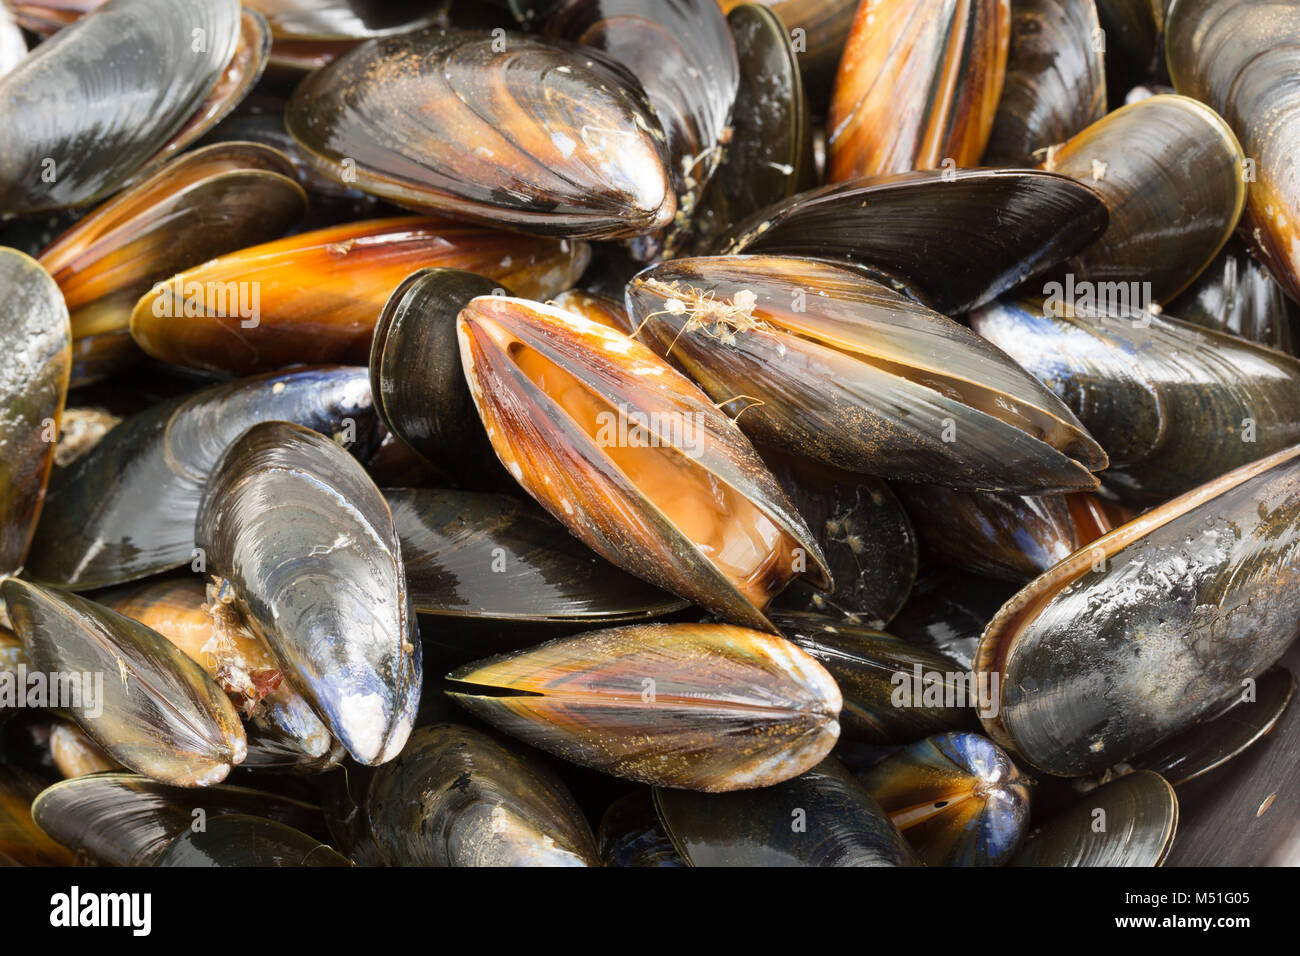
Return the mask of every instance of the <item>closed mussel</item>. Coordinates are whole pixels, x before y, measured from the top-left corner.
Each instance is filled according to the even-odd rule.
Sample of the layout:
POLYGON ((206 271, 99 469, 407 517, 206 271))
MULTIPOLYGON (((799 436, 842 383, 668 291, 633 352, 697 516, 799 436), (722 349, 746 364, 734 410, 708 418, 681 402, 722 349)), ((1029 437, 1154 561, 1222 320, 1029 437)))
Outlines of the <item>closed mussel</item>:
POLYGON ((971 326, 1060 396, 1108 454, 1111 466, 1101 477, 1109 490, 1140 503, 1152 503, 1189 490, 1237 466, 1300 442, 1300 425, 1293 411, 1300 406, 1300 361, 1237 337, 1143 311, 1128 314, 1074 309, 1050 298, 1043 301, 1002 299, 971 315, 971 326))
POLYGON ((804 772, 823 758, 839 736, 840 693, 829 673, 805 652, 784 639, 748 629, 716 624, 651 624, 592 632, 467 665, 449 674, 447 693, 468 710, 514 736, 573 762, 643 783, 708 791, 723 791, 768 786, 804 772))
POLYGON ((687 791, 655 789, 655 805, 664 826, 681 855, 693 866, 779 866, 824 867, 905 866, 914 864, 916 858, 895 825, 857 780, 834 758, 828 758, 800 776, 774 786, 728 794, 700 794, 687 791))
POLYGON ((866 0, 860 5, 840 63, 828 123, 828 178, 835 181, 922 169, 966 167, 976 165, 986 146, 1002 91, 1009 47, 1011 0, 866 0))
POLYGON ((300 690, 350 754, 361 763, 376 764, 397 756, 413 725, 421 688, 421 653, 417 627, 408 597, 399 543, 388 506, 360 465, 335 443, 306 428, 283 422, 266 422, 248 430, 230 446, 211 476, 196 518, 195 535, 213 573, 222 576, 234 592, 233 603, 250 629, 270 647, 288 678, 300 690))
POLYGON ((1015 852, 1028 830, 1030 790, 1028 781, 999 747, 975 733, 947 733, 923 739, 890 756, 858 777, 863 785, 897 825, 922 860, 929 865, 989 866, 1005 863, 1015 852))
POLYGON ((450 723, 416 729, 400 756, 376 772, 369 786, 367 805, 370 827, 387 865, 462 866, 588 866, 596 864, 596 849, 589 825, 561 780, 538 760, 504 746, 480 731, 450 723))
POLYGON ((223 256, 158 283, 137 302, 131 317, 131 336, 146 353, 169 362, 194 368, 247 375, 296 363, 329 362, 366 363, 377 316, 391 292, 411 271, 430 266, 453 267, 486 275, 525 295, 545 296, 570 287, 587 264, 588 248, 581 243, 536 238, 438 219, 405 217, 349 223, 301 234, 223 256))
POLYGON ((339 438, 361 455, 373 444, 374 418, 365 368, 326 367, 274 373, 210 387, 187 398, 170 400, 130 418, 111 430, 92 451, 55 476, 27 569, 36 580, 77 591, 124 582, 189 564, 197 571, 204 569, 194 548, 194 520, 205 480, 228 445, 252 424, 270 419, 293 421, 339 438))
POLYGON ((1095 774, 1208 717, 1241 692, 1242 681, 1257 675, 1278 659, 1297 634, 1300 605, 1297 571, 1297 510, 1300 506, 1300 448, 1292 448, 1242 467, 1147 512, 1091 543, 1031 582, 1004 607, 986 629, 977 654, 976 671, 1001 688, 997 715, 981 715, 986 730, 996 742, 1040 769, 1062 776, 1095 774))
POLYGON ((236 710, 222 690, 192 661, 156 632, 105 607, 72 594, 44 589, 12 578, 3 585, 3 597, 23 643, 28 667, 36 675, 45 677, 52 703, 67 711, 84 731, 122 765, 162 782, 180 786, 206 786, 221 781, 246 755, 246 738, 236 710))
POLYGON ((762 611, 792 578, 804 572, 822 588, 832 584, 821 555, 807 528, 738 427, 699 388, 639 342, 573 313, 525 300, 488 296, 473 300, 459 316, 460 356, 473 396, 499 458, 523 488, 589 546, 612 563, 741 625, 770 629, 762 611))
POLYGON ((0 423, 0 448, 5 449, 0 464, 0 575, 12 573, 22 566, 40 514, 53 461, 57 433, 67 394, 71 357, 71 339, 67 309, 57 285, 38 263, 16 250, 0 248, 0 336, 11 346, 0 352, 0 402, 6 410, 0 423))
POLYGON ((676 207, 663 134, 642 90, 623 67, 599 53, 540 36, 510 35, 499 40, 490 34, 422 32, 370 41, 304 80, 286 109, 286 125, 313 164, 333 178, 417 211, 447 213, 544 234, 583 238, 628 236, 659 228, 671 221, 676 207))
POLYGON ((938 482, 952 487, 1044 492, 1097 487, 1091 471, 1105 467, 1105 455, 1063 404, 999 350, 989 348, 968 329, 846 266, 789 257, 751 256, 676 260, 642 271, 628 287, 628 306, 642 339, 683 367, 756 440, 845 469, 905 480, 938 482))

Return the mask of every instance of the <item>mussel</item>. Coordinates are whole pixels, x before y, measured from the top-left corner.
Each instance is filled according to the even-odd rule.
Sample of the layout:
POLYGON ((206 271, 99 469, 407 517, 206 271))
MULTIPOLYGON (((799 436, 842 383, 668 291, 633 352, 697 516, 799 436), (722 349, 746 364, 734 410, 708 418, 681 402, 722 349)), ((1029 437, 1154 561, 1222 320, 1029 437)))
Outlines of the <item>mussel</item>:
POLYGON ((366 802, 370 829, 388 865, 463 866, 590 866, 596 863, 596 849, 589 825, 563 783, 541 762, 506 748, 481 731, 449 724, 421 727, 412 734, 400 756, 374 773, 366 802))
POLYGON ((286 110, 286 125, 313 164, 328 176, 417 211, 451 214, 543 234, 582 238, 608 238, 648 232, 668 224, 677 210, 663 132, 639 86, 623 67, 601 53, 544 37, 425 32, 373 40, 310 75, 296 90, 286 110))
POLYGON ((675 260, 644 270, 628 286, 627 303, 641 339, 683 367, 756 440, 848 470, 907 480, 940 482, 951 487, 1044 492, 1095 488, 1092 471, 1105 467, 1105 456, 1066 407, 998 350, 990 348, 966 328, 846 266, 795 257, 733 256, 675 260))
POLYGON ((1242 684, 1275 662, 1300 631, 1300 573, 1297 510, 1300 506, 1300 446, 1244 466, 1149 511, 1100 538, 1036 578, 1004 606, 985 631, 976 658, 976 672, 999 680, 1000 698, 997 714, 980 716, 986 730, 995 741, 1036 768, 1064 777, 1098 773, 1211 715, 1242 690, 1242 684))
POLYGON ((76 595, 49 590, 11 578, 3 584, 3 598, 23 643, 31 678, 41 678, 52 705, 64 708, 91 737, 122 765, 162 782, 180 786, 207 786, 220 781, 246 756, 246 739, 237 713, 225 694, 200 667, 160 635, 141 624, 76 595))
POLYGON ((392 289, 410 273, 425 266, 449 266, 477 272, 504 283, 521 294, 545 296, 569 287, 584 269, 589 257, 586 244, 524 236, 438 219, 399 217, 343 225, 304 233, 223 256, 155 284, 135 305, 130 321, 131 335, 144 352, 173 364, 245 375, 294 363, 366 362, 377 315, 392 289))
POLYGON ((838 737, 842 695, 830 675, 812 656, 782 638, 727 624, 652 624, 592 632, 467 665, 448 674, 447 694, 472 713, 533 745, 571 761, 643 783, 713 792, 768 786, 797 775, 821 761, 838 737))
POLYGON ((301 426, 273 421, 256 425, 239 437, 222 456, 205 488, 195 523, 195 541, 205 551, 211 572, 220 575, 233 592, 232 602, 250 629, 272 649, 288 679, 295 684, 349 753, 362 764, 378 764, 397 756, 413 726, 421 688, 421 644, 407 593, 399 543, 389 507, 359 464, 334 442, 301 426))
POLYGON ((1168 313, 1185 321, 1208 328, 1231 333, 1290 354, 1295 354, 1295 318, 1285 292, 1264 266, 1248 253, 1246 245, 1235 235, 1195 282, 1168 306, 1168 313))
POLYGON ((186 831, 175 837, 153 865, 163 867, 315 867, 352 866, 351 862, 329 846, 312 837, 282 823, 259 817, 240 814, 226 814, 208 819, 202 829, 186 831))
POLYGON ((0 398, 5 410, 0 423, 0 448, 5 449, 0 469, 0 575, 11 574, 23 565, 43 504, 68 387, 71 358, 71 336, 66 305, 55 282, 39 264, 16 250, 0 248, 0 334, 12 347, 0 350, 0 398))
POLYGON ((802 573, 824 588, 832 584, 821 554, 808 529, 739 429, 698 387, 637 341, 573 313, 525 300, 487 295, 473 300, 459 315, 460 357, 476 404, 498 456, 520 485, 585 543, 612 563, 742 625, 770 629, 762 610, 791 579, 802 573))
POLYGON ((34 542, 27 572, 38 581, 79 591, 124 582, 189 564, 197 571, 204 571, 202 556, 194 550, 194 520, 205 480, 228 445, 253 423, 270 419, 293 421, 337 437, 360 455, 373 447, 374 417, 365 368, 324 367, 278 372, 209 387, 184 398, 170 400, 125 421, 108 432, 92 451, 55 476, 34 542))

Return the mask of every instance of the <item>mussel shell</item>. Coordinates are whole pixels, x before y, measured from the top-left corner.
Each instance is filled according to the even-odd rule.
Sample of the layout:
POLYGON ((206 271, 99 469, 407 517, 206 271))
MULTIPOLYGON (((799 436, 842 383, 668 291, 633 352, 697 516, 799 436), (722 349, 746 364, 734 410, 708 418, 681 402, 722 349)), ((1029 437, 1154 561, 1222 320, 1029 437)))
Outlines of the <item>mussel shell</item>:
POLYGON ((1099 191, 1110 209, 1109 227, 1100 239, 1071 260, 1069 266, 1079 279, 1097 283, 1142 284, 1152 303, 1167 303, 1190 284, 1216 256, 1236 227, 1246 200, 1242 147, 1226 122, 1212 110, 1190 98, 1169 94, 1153 96, 1121 107, 1048 152, 1043 168, 1069 175, 1099 191))
POLYGON ((322 837, 324 828, 319 808, 288 797, 224 784, 197 790, 174 788, 131 773, 107 773, 65 780, 46 789, 33 801, 32 816, 41 829, 52 837, 108 866, 152 866, 175 838, 200 823, 224 814, 255 814, 322 837))
MULTIPOLYGON (((858 0, 756 0, 770 9, 780 18, 798 55, 800 70, 812 109, 819 116, 825 116, 842 53, 853 25, 858 0)), ((739 0, 718 0, 727 14, 743 3, 739 0)))
POLYGON ((576 314, 522 300, 490 296, 476 298, 459 316, 461 360, 475 400, 500 459, 523 488, 592 549, 616 565, 739 624, 769 629, 762 608, 793 578, 802 572, 821 587, 832 585, 824 560, 808 529, 735 423, 718 409, 699 388, 639 342, 576 314), (575 414, 560 403, 560 397, 585 402, 575 414), (643 469, 630 479, 631 464, 643 469))
POLYGON ((353 40, 406 32, 433 24, 443 18, 451 0, 418 0, 397 5, 379 0, 313 0, 309 4, 298 0, 249 0, 247 6, 261 13, 268 20, 276 39, 317 40, 353 40))
POLYGON ((84 204, 114 190, 163 147, 200 106, 234 56, 241 28, 241 11, 237 0, 195 0, 181 8, 170 0, 119 0, 79 21, 43 43, 0 81, 0 142, 7 144, 0 160, 0 206, 4 211, 26 213, 84 204))
POLYGON ((79 362, 73 374, 74 388, 119 369, 120 362, 97 360, 106 353, 115 358, 111 342, 98 347, 87 339, 116 336, 122 339, 126 358, 140 355, 129 338, 129 319, 137 300, 158 281, 217 256, 281 236, 306 213, 306 198, 290 159, 270 148, 250 143, 218 144, 183 155, 87 215, 42 252, 40 260, 59 284, 69 307, 79 362))
POLYGON ((828 758, 800 776, 774 786, 728 794, 705 794, 655 788, 655 807, 678 852, 693 866, 911 866, 915 859, 903 836, 862 786, 833 758, 828 758))
POLYGON ((49 274, 38 263, 16 250, 0 248, 0 338, 10 345, 0 353, 0 404, 5 408, 0 424, 0 448, 5 449, 0 467, 0 577, 22 567, 40 515, 53 460, 57 431, 67 393, 71 360, 71 334, 64 298, 49 274))
POLYGON ((642 620, 681 610, 686 603, 604 562, 541 510, 517 498, 497 494, 428 489, 394 489, 385 492, 401 544, 408 589, 416 611, 452 619, 467 618, 597 625, 642 620))
POLYGON ((941 482, 952 487, 1036 491, 1092 489, 1097 481, 1088 470, 1105 467, 1105 456, 1061 402, 998 350, 988 348, 969 330, 845 266, 816 260, 773 256, 724 256, 674 260, 644 270, 628 286, 627 303, 640 339, 684 368, 716 402, 724 404, 753 439, 839 468, 905 480, 941 482))
POLYGON ((1259 677, 1248 700, 1245 695, 1221 714, 1172 737, 1153 748, 1134 757, 1127 763, 1136 770, 1149 770, 1159 773, 1174 787, 1180 787, 1218 768, 1242 754, 1272 731, 1284 714, 1294 694, 1296 679, 1286 667, 1274 666, 1259 677))
POLYGON ((393 288, 412 272, 425 266, 448 266, 480 273, 507 284, 521 295, 545 296, 571 286, 587 265, 589 250, 585 244, 519 235, 438 219, 404 217, 348 223, 286 238, 224 256, 158 283, 137 302, 131 318, 131 335, 146 353, 171 363, 199 369, 245 374, 310 362, 366 363, 378 314, 393 288))
POLYGON ((887 634, 815 614, 801 613, 774 613, 773 620, 790 641, 814 658, 832 675, 844 699, 839 722, 844 738, 874 744, 904 744, 939 732, 975 727, 975 698, 958 684, 968 676, 939 654, 887 634))
POLYGON ((1081 493, 1063 495, 1025 495, 955 490, 925 485, 898 485, 898 490, 927 553, 943 561, 971 572, 1017 582, 1027 581, 1112 528, 1115 522, 1097 497, 1081 493))
POLYGON ((475 715, 530 744, 578 764, 651 785, 717 791, 767 786, 801 773, 822 759, 838 738, 841 695, 829 673, 809 655, 780 637, 728 625, 704 624, 661 625, 651 624, 596 631, 466 665, 448 674, 448 695, 475 715))
POLYGON ((1016 851, 1028 828, 1030 808, 1030 784, 1001 749, 977 734, 946 733, 921 740, 886 758, 857 779, 892 819, 926 865, 989 866, 1002 864, 1016 851))
POLYGON ((1003 299, 979 310, 970 317, 971 327, 1052 388, 1095 437, 1110 458, 1110 468, 1101 476, 1108 488, 1125 499, 1150 503, 1180 494, 1236 467, 1300 442, 1300 424, 1293 412, 1300 404, 1300 361, 1237 337, 1148 313, 1136 313, 1136 317, 1104 314, 1073 315, 1050 301, 1003 299))
POLYGON ((600 858, 603 865, 611 867, 681 867, 687 865, 674 847, 657 816, 650 790, 641 789, 615 801, 602 816, 597 833, 600 858))
POLYGON ((643 93, 622 66, 598 53, 545 37, 425 32, 370 41, 309 76, 295 92, 286 109, 285 124, 315 166, 330 177, 417 211, 444 213, 543 234, 582 238, 629 236, 662 227, 671 220, 676 207, 662 132, 643 93))
POLYGON ((190 829, 175 837, 153 865, 161 867, 315 867, 352 866, 349 860, 315 838, 275 820, 241 814, 226 814, 207 820, 203 829, 190 829))
POLYGON ((734 6, 727 18, 736 46, 740 69, 739 84, 731 119, 732 134, 721 162, 705 188, 692 223, 694 248, 704 251, 733 223, 817 183, 810 112, 802 81, 800 59, 777 12, 754 2, 734 6))
POLYGON ((51 758, 64 779, 101 772, 123 770, 121 764, 114 760, 74 723, 67 721, 58 721, 51 727, 49 742, 51 758))
POLYGON ((31 803, 42 790, 42 784, 34 777, 16 767, 0 763, 0 868, 11 866, 71 866, 74 861, 74 853, 48 836, 32 820, 31 803))
POLYGON ((1173 0, 1094 0, 1100 27, 1104 32, 1101 36, 1108 87, 1116 100, 1136 84, 1146 82, 1162 72, 1160 41, 1165 9, 1171 7, 1173 0))
POLYGON ((796 579, 774 602, 774 607, 786 610, 803 610, 843 615, 848 622, 883 629, 906 601, 916 576, 918 563, 916 539, 911 522, 895 494, 884 481, 864 475, 852 474, 804 460, 767 452, 763 457, 814 533, 834 578, 834 588, 825 594, 796 579))
POLYGON ((1168 305, 1168 313, 1193 324, 1235 335, 1295 355, 1294 317, 1285 292, 1268 270, 1251 256, 1240 238, 1234 237, 1191 286, 1168 305))
POLYGON ((1093 0, 1016 0, 1012 5, 1010 48, 1005 82, 983 161, 989 165, 1032 165, 1035 152, 1068 139, 1107 113, 1107 91, 1098 10, 1093 0))
POLYGON ((353 440, 351 447, 364 455, 373 440, 374 421, 366 373, 364 368, 326 367, 274 373, 214 386, 186 398, 169 400, 114 427, 89 454, 55 476, 27 567, 34 579, 78 591, 136 579, 195 561, 194 520, 204 483, 226 447, 253 423, 272 419, 289 420, 353 440))
POLYGON ((832 182, 924 169, 968 167, 975 165, 985 150, 1004 83, 1010 36, 1011 0, 940 0, 918 4, 915 0, 865 0, 860 5, 840 63, 827 127, 828 177, 832 182))
POLYGON ((450 723, 416 729, 400 756, 374 773, 367 799, 370 828, 388 866, 592 866, 597 862, 594 838, 584 816, 558 776, 536 760, 504 746, 480 731, 450 723))
POLYGON ((1299 446, 1242 467, 1146 513, 1093 542, 1030 583, 1003 608, 986 629, 976 658, 976 672, 1000 678, 1001 700, 996 716, 980 715, 986 730, 997 743, 1044 771, 1063 776, 1095 774, 1208 717, 1241 690, 1241 682, 1275 663, 1300 630, 1300 543, 1295 532, 1300 501, 1300 450, 1299 446))
POLYGON ((1083 797, 1076 806, 1054 818, 1032 834, 1011 862, 1015 866, 1133 867, 1159 867, 1168 855, 1178 825, 1179 805, 1173 789, 1160 775, 1150 771, 1138 771, 1115 780, 1083 797))
POLYGON ((880 268, 903 279, 937 310, 950 315, 966 312, 1079 252, 1105 231, 1108 219, 1105 203, 1093 190, 1067 177, 1034 170, 975 170, 921 171, 833 184, 799 194, 759 212, 734 226, 718 245, 719 254, 759 253, 844 259, 880 268))
POLYGON ((97 744, 122 765, 159 781, 179 786, 206 786, 219 782, 245 757, 246 741, 240 717, 227 697, 203 670, 162 636, 135 621, 74 594, 47 590, 12 578, 3 584, 3 595, 33 673, 45 674, 51 696, 60 690, 59 704, 97 744))
POLYGON ((715 173, 732 132, 729 122, 739 83, 739 68, 733 35, 715 0, 547 0, 548 12, 541 24, 546 34, 582 44, 584 48, 597 50, 627 69, 641 84, 666 138, 668 170, 676 197, 675 214, 665 236, 648 240, 637 253, 642 258, 676 255, 690 231, 702 191, 715 173))
POLYGON ((392 291, 376 323, 369 356, 371 387, 378 413, 388 430, 432 465, 459 477, 480 483, 485 479, 509 488, 513 483, 500 467, 478 414, 460 363, 456 321, 461 310, 476 296, 513 293, 488 277, 451 268, 426 268, 410 274, 392 291), (412 361, 419 363, 423 374, 411 374, 412 361))
POLYGON ((334 442, 302 427, 284 422, 265 422, 248 430, 226 451, 205 488, 195 524, 195 541, 206 551, 210 569, 233 585, 234 602, 249 627, 271 648, 285 672, 353 757, 366 764, 382 763, 398 754, 413 725, 421 691, 421 652, 416 621, 408 597, 399 543, 389 508, 360 465, 334 442))

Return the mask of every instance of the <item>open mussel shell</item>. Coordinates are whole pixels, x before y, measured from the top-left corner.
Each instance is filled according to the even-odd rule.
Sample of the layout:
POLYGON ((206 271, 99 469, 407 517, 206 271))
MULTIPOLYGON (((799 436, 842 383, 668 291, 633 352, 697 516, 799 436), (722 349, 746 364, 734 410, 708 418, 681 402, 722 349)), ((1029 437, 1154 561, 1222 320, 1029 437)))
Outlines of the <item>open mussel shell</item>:
POLYGON ((980 694, 965 674, 943 656, 890 635, 816 614, 794 612, 774 614, 773 619, 788 639, 820 663, 832 675, 844 699, 839 719, 844 738, 871 744, 903 744, 944 731, 973 728, 980 694))
POLYGON ((513 483, 500 467, 477 412, 461 366, 457 336, 457 321, 460 311, 479 295, 512 294, 498 282, 482 275, 450 268, 425 268, 409 275, 392 291, 377 320, 369 360, 372 393, 378 413, 388 430, 432 465, 479 486, 486 480, 508 488, 513 483), (421 374, 410 374, 413 361, 421 367, 421 374))
POLYGON ((837 183, 802 193, 760 211, 735 226, 718 244, 720 254, 758 253, 843 259, 875 267, 901 279, 936 309, 947 314, 960 314, 1043 272, 1088 246, 1105 231, 1108 219, 1105 203, 1095 191, 1067 177, 1035 170, 964 169, 951 171, 922 171, 837 183))
POLYGON ((835 582, 832 591, 823 593, 796 579, 774 602, 774 608, 840 614, 849 622, 880 628, 890 621, 906 600, 916 576, 918 564, 916 537, 906 512, 889 486, 882 480, 864 475, 847 473, 803 459, 766 452, 763 457, 815 535, 835 582))
POLYGON ((234 590, 233 602, 252 631, 272 649, 288 679, 299 689, 351 755, 361 763, 376 764, 397 756, 413 725, 421 687, 421 654, 417 625, 409 603, 399 543, 388 506, 360 465, 335 443, 308 429, 284 422, 265 422, 246 431, 227 451, 209 479, 195 524, 196 542, 205 550, 210 571, 223 577, 234 590))
POLYGON ((1017 849, 1029 826, 1030 782, 999 747, 975 733, 945 733, 921 740, 888 757, 857 779, 891 818, 926 865, 989 866, 1005 863, 1017 849))
POLYGON ((226 596, 214 587, 212 595, 199 578, 166 578, 94 592, 95 600, 157 631, 198 664, 222 687, 249 720, 249 738, 250 758, 255 750, 257 759, 243 767, 261 767, 286 762, 295 767, 316 769, 334 764, 341 755, 329 731, 290 681, 286 680, 270 650, 239 621, 237 613, 221 600, 226 596))
POLYGON ((153 357, 188 367, 243 375, 304 362, 366 362, 377 317, 393 289, 412 272, 428 265, 461 268, 505 283, 522 295, 546 296, 570 287, 588 263, 586 244, 524 236, 440 219, 402 217, 349 223, 297 235, 223 256, 158 283, 136 303, 131 319, 131 333, 137 344, 153 357))
POLYGON ((828 123, 828 178, 834 182, 919 169, 970 167, 977 163, 985 148, 1002 91, 1009 49, 1011 0, 942 0, 920 4, 912 0, 866 0, 860 5, 840 63, 828 123))
POLYGON ((607 564, 541 510, 517 498, 488 493, 427 489, 397 489, 384 492, 400 540, 410 598, 418 612, 447 617, 598 625, 658 617, 684 608, 686 603, 607 564))
POLYGON ((9 344, 0 358, 0 405, 5 409, 0 424, 0 448, 5 449, 0 467, 0 577, 21 568, 39 518, 53 461, 56 437, 67 394, 71 361, 71 339, 67 308, 58 287, 42 265, 16 250, 0 248, 0 337, 9 344))
POLYGON ((351 861, 310 835, 270 819, 242 814, 228 814, 209 818, 202 829, 190 829, 175 837, 153 865, 161 867, 314 867, 351 866, 351 861))
POLYGON ((0 763, 0 868, 11 866, 71 866, 74 862, 74 853, 50 837, 32 820, 31 803, 41 791, 42 785, 36 778, 16 767, 0 763))
POLYGON ((241 11, 237 0, 196 0, 181 7, 168 0, 116 0, 45 41, 0 81, 0 141, 6 144, 0 163, 0 212, 27 213, 84 204, 118 188, 176 134, 214 88, 235 53, 241 31, 241 11), (132 51, 125 68, 120 57, 126 48, 132 51))
POLYGON ((539 6, 548 8, 540 23, 544 32, 598 51, 627 69, 640 83, 666 138, 668 171, 676 209, 666 233, 632 245, 639 259, 675 255, 689 236, 701 193, 715 173, 731 135, 730 119, 737 92, 740 72, 732 34, 716 0, 544 0, 539 6))
POLYGON ((1010 863, 1015 866, 1126 867, 1155 867, 1163 864, 1173 843, 1179 817, 1178 799, 1172 787, 1159 774, 1149 771, 1138 771, 1115 780, 1082 797, 1078 803, 1033 832, 1010 863))
POLYGON ((702 794, 657 788, 654 792, 655 807, 678 853, 693 866, 910 866, 916 861, 903 836, 857 780, 834 758, 828 758, 796 778, 760 789, 724 794, 702 794))
POLYGON ((40 793, 33 803, 31 814, 44 833, 107 866, 152 866, 177 836, 224 814, 249 814, 271 819, 319 837, 324 835, 323 821, 318 807, 284 796, 224 784, 197 790, 173 788, 132 773, 108 773, 76 778, 57 783, 40 793))
POLYGON ((976 671, 1001 688, 996 715, 980 715, 987 733, 999 744, 1040 769, 1064 777, 1098 773, 1205 719, 1241 692, 1241 683, 1274 663, 1297 635, 1300 616, 1300 574, 1293 560, 1300 505, 1300 450, 1298 446, 1242 467, 1147 512, 1091 543, 1031 582, 1004 607, 986 629, 976 658, 976 671))
POLYGON ((1043 168, 1072 176, 1100 192, 1110 209, 1109 226, 1102 237, 1069 262, 1075 277, 1093 283, 1117 283, 1139 292, 1138 307, 1167 302, 1188 286, 1216 256, 1236 227, 1245 203, 1242 145, 1221 117, 1203 104, 1186 97, 1162 93, 1119 108, 1047 153, 1043 168))
POLYGON ((738 89, 731 118, 732 136, 724 151, 724 158, 702 193, 692 224, 694 249, 706 250, 729 225, 817 183, 817 170, 813 151, 812 122, 801 76, 800 58, 777 12, 756 3, 736 5, 728 15, 728 23, 735 41, 740 69, 738 89))
POLYGON ((1025 495, 945 489, 935 485, 900 485, 896 486, 926 551, 941 560, 968 571, 1017 582, 1029 581, 1084 545, 1110 530, 1118 521, 1114 511, 1093 494, 1077 493, 1062 495, 1025 495))
POLYGON ((414 210, 451 214, 543 234, 582 238, 629 236, 657 229, 671 221, 676 207, 662 132, 644 95, 623 68, 596 52, 542 37, 511 35, 500 41, 488 34, 424 32, 370 41, 308 77, 295 92, 285 112, 286 125, 313 164, 330 177, 414 210))
POLYGON ((1108 489, 1128 500, 1150 503, 1182 493, 1234 468, 1300 442, 1300 424, 1293 412, 1300 404, 1300 360, 1242 339, 1146 312, 1078 311, 1067 295, 1063 301, 1001 299, 971 315, 971 328, 1015 359, 1023 368, 1051 386, 1106 451, 1111 467, 1101 476, 1108 489))
POLYGON ((627 304, 640 338, 684 368, 755 440, 844 469, 898 479, 936 482, 952 487, 1044 492, 1096 488, 1097 480, 1090 472, 1105 467, 1105 455, 1061 401, 997 349, 991 348, 967 328, 908 299, 852 268, 822 261, 778 256, 721 256, 668 261, 641 272, 628 287, 627 304))
POLYGON ((1244 688, 1238 700, 1221 714, 1172 737, 1127 761, 1134 770, 1151 770, 1159 773, 1173 786, 1180 787, 1214 770, 1240 755, 1272 731, 1287 709, 1295 690, 1295 678, 1286 667, 1274 666, 1244 688))
POLYGON ((838 739, 841 695, 829 673, 807 653, 780 637, 730 625, 702 624, 660 625, 656 623, 592 632, 466 665, 449 674, 447 693, 470 712, 514 736, 572 762, 643 783, 709 791, 764 787, 797 775, 820 761, 838 739))
POLYGON ((86 216, 43 251, 40 260, 59 284, 68 306, 79 363, 73 374, 74 386, 87 383, 121 368, 120 362, 96 360, 122 351, 140 357, 129 336, 130 315, 138 299, 158 281, 223 254, 281 236, 306 214, 306 198, 290 159, 270 148, 248 142, 213 145, 178 157, 148 179, 128 189, 86 216))
POLYGON ((1065 141, 1107 114, 1107 92, 1100 24, 1095 0, 1016 0, 1012 5, 1010 50, 1006 70, 1006 79, 984 157, 986 164, 1020 166, 1036 163, 1035 152, 1065 141))
POLYGON ((797 575, 806 574, 820 587, 832 585, 821 554, 808 529, 738 427, 698 387, 639 342, 579 315, 525 300, 488 296, 472 300, 459 319, 461 361, 477 406, 499 458, 524 489, 593 550, 616 565, 741 625, 770 629, 762 610, 797 575))
POLYGON ((374 773, 368 790, 367 807, 371 831, 388 866, 592 866, 598 863, 594 839, 585 817, 560 779, 537 760, 507 748, 480 731, 449 723, 416 729, 400 756, 374 773))
POLYGON ((1293 311, 1283 289, 1264 266, 1248 253, 1244 243, 1234 236, 1194 283, 1168 306, 1167 313, 1190 323, 1232 334, 1289 354, 1295 354, 1295 335, 1293 311))
POLYGON ((28 573, 38 581, 78 591, 128 581, 191 563, 195 571, 203 568, 194 547, 194 521, 205 480, 229 444, 254 423, 273 419, 296 422, 337 437, 363 455, 372 445, 375 423, 365 368, 323 367, 280 372, 213 386, 185 398, 173 399, 129 418, 109 431, 92 451, 55 476, 28 563, 28 573))
POLYGON ((245 757, 246 738, 237 712, 222 690, 192 661, 156 632, 101 605, 69 593, 48 590, 12 578, 3 584, 3 595, 32 671, 48 675, 50 697, 118 763, 157 780, 179 786, 206 786, 220 781, 245 757))
POLYGON ((675 848, 659 820, 654 807, 651 791, 640 789, 617 800, 603 814, 597 832, 600 860, 605 867, 681 867, 687 865, 675 848))

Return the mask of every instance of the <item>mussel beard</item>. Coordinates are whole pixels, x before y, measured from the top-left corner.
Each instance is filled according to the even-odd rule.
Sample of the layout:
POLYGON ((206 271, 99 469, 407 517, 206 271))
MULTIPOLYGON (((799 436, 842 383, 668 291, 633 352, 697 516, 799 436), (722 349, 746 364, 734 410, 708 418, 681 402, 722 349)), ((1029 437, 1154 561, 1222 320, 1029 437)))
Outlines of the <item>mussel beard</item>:
POLYGON ((693 385, 638 343, 572 313, 534 303, 489 296, 476 299, 461 313, 459 328, 462 361, 476 402, 498 456, 520 484, 570 530, 606 559, 732 620, 770 630, 762 610, 796 575, 805 571, 824 581, 828 576, 812 537, 739 432, 693 385))

